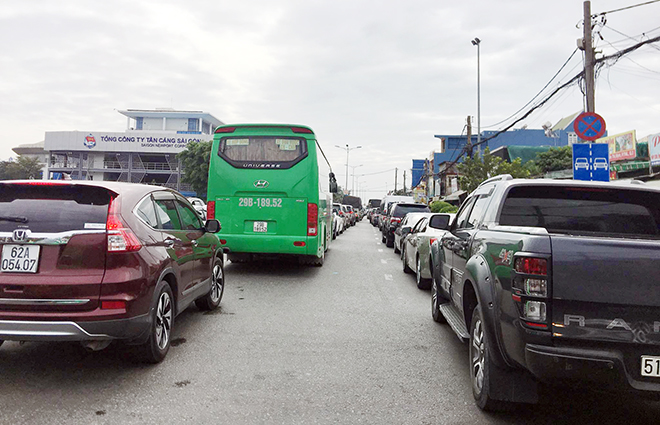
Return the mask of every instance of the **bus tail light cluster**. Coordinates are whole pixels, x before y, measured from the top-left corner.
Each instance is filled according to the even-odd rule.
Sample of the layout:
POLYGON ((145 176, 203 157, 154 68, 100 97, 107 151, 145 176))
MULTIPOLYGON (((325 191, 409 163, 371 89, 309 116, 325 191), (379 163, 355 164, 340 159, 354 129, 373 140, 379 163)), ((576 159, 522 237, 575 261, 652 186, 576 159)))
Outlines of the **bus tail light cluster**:
POLYGON ((225 133, 233 133, 236 129, 236 127, 218 127, 214 132, 214 134, 225 133))
POLYGON ((139 250, 141 247, 141 243, 131 229, 122 222, 118 213, 117 201, 113 198, 110 202, 106 224, 107 238, 107 252, 130 252, 139 250))
POLYGON ((208 201, 207 206, 207 220, 215 219, 215 201, 208 201))
POLYGON ((317 236, 318 230, 318 208, 317 204, 309 203, 307 210, 307 236, 317 236))
POLYGON ((549 258, 532 256, 515 256, 513 262, 512 297, 519 307, 519 311, 524 324, 529 327, 540 329, 548 329, 548 311, 550 276, 548 270, 549 258))

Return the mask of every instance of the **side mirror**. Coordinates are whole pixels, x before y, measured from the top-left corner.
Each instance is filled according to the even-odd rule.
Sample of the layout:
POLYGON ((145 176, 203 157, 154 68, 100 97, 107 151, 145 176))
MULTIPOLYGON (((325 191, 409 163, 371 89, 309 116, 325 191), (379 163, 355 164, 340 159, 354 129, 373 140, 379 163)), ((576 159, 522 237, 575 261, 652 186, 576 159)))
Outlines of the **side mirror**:
POLYGON ((210 219, 212 220, 207 220, 204 227, 205 231, 211 233, 216 233, 221 230, 221 225, 219 221, 215 219, 210 219))
POLYGON ((330 172, 329 175, 329 189, 331 193, 338 193, 338 186, 334 173, 330 172))

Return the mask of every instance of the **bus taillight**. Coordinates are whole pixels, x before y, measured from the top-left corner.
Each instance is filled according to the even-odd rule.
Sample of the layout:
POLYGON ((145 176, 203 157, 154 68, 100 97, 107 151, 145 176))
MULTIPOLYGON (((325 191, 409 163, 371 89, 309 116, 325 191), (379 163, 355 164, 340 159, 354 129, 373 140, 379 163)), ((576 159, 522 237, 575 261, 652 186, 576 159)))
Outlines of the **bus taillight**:
POLYGON ((215 201, 208 201, 207 206, 207 220, 215 219, 215 201))
POLYGON ((311 203, 309 203, 307 213, 307 236, 317 236, 318 222, 318 205, 311 203))
POLYGON ((292 132, 296 133, 300 133, 313 134, 313 131, 310 129, 302 127, 291 127, 292 132))
POLYGON ((236 127, 218 127, 214 132, 215 134, 222 133, 233 133, 236 129, 236 127))

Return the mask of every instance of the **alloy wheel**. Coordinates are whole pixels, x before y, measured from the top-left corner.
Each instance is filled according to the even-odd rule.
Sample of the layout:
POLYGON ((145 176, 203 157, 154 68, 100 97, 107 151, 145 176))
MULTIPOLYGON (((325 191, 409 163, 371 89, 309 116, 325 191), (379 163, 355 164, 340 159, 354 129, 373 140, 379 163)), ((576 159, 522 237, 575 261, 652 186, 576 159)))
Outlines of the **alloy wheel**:
POLYGON ((483 323, 480 317, 474 325, 472 337, 472 341, 471 376, 474 389, 476 394, 481 394, 483 389, 484 381, 485 347, 483 323))
POLYGON ((222 295, 224 283, 224 279, 222 267, 221 268, 220 264, 215 264, 213 269, 212 282, 211 292, 210 294, 211 300, 214 304, 218 302, 222 295))
POLYGON ((156 312, 155 323, 156 340, 159 348, 162 350, 166 348, 169 342, 172 322, 172 305, 170 296, 167 292, 163 292, 160 296, 156 312))

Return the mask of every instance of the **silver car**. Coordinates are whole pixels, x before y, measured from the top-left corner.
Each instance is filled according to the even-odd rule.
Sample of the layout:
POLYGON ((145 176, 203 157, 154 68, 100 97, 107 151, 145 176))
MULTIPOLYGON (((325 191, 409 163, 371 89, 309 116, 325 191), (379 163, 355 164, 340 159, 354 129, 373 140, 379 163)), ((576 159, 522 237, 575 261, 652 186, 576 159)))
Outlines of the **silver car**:
POLYGON ((444 213, 434 213, 421 219, 412 229, 411 233, 404 239, 402 247, 402 254, 403 272, 408 273, 415 272, 416 276, 417 285, 419 289, 429 289, 431 284, 432 277, 430 263, 430 248, 433 243, 441 238, 446 232, 454 218, 456 214, 444 213), (412 263, 415 269, 410 268, 412 263))

